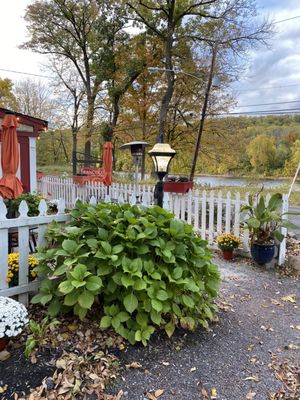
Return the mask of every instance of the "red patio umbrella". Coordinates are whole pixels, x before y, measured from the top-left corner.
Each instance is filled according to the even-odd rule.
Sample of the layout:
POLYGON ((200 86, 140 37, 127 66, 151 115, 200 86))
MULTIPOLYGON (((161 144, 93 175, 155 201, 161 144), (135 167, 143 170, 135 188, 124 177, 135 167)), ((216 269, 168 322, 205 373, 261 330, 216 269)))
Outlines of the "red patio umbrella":
POLYGON ((16 198, 23 192, 23 188, 22 184, 16 175, 19 163, 19 148, 16 129, 18 126, 18 124, 16 116, 11 114, 5 114, 2 124, 1 143, 1 161, 3 177, 0 180, 0 195, 5 198, 11 199, 16 198))
POLYGON ((106 173, 106 175, 104 181, 103 181, 105 185, 110 186, 112 182, 112 163, 113 159, 112 154, 113 146, 111 142, 107 142, 104 144, 103 161, 103 168, 106 173))

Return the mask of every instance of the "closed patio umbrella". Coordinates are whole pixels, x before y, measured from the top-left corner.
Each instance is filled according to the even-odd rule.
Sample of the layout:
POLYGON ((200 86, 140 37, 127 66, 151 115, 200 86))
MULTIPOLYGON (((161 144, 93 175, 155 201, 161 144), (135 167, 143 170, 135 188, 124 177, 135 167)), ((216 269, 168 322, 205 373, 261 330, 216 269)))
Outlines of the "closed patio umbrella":
POLYGON ((107 142, 104 144, 103 163, 103 168, 106 173, 106 175, 104 181, 103 181, 106 186, 110 186, 112 183, 112 164, 113 158, 112 154, 113 146, 111 142, 107 142))
POLYGON ((1 159, 2 171, 3 175, 0 181, 0 195, 5 198, 10 199, 16 198, 23 192, 23 188, 22 184, 16 175, 19 163, 19 148, 16 129, 18 126, 18 124, 16 116, 11 114, 5 114, 2 124, 1 141, 1 159))

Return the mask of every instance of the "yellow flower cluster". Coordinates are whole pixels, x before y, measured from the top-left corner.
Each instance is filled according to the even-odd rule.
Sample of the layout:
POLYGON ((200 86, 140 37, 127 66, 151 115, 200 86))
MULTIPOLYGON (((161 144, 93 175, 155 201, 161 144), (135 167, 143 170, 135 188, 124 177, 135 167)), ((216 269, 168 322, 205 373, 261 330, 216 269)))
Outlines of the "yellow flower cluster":
MULTIPOLYGON (((16 285, 17 285, 18 281, 19 261, 19 253, 11 253, 9 254, 8 255, 8 272, 6 276, 6 280, 9 284, 16 285)), ((28 257, 29 279, 32 280, 36 278, 37 274, 33 269, 38 265, 38 261, 34 256, 30 255, 28 257)))
POLYGON ((233 250, 233 249, 238 247, 241 242, 241 240, 237 237, 235 235, 228 233, 227 233, 220 235, 217 239, 218 247, 222 250, 228 251, 229 250, 233 250))

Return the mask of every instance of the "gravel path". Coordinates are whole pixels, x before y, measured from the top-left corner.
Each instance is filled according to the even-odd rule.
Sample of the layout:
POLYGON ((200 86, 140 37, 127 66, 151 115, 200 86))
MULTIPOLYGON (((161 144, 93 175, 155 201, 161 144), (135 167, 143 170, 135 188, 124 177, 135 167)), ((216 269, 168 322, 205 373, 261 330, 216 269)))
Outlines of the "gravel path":
MULTIPOLYGON (((121 378, 115 386, 110 389, 110 393, 115 394, 122 390, 123 394, 122 399, 134 400, 155 399, 154 392, 160 400, 192 400, 207 399, 230 400, 266 400, 283 385, 276 378, 270 364, 277 356, 279 360, 287 359, 294 365, 300 364, 300 335, 300 321, 299 300, 300 296, 299 279, 278 276, 274 271, 252 266, 250 262, 244 260, 227 262, 216 256, 215 261, 220 267, 223 279, 219 302, 219 322, 213 324, 210 332, 199 331, 192 333, 177 331, 170 341, 164 334, 155 336, 148 347, 138 346, 131 346, 119 354, 121 366, 121 378), (141 364, 141 368, 129 368, 125 366, 135 362, 141 364)), ((300 399, 300 392, 294 397, 282 397, 282 399, 300 399)))

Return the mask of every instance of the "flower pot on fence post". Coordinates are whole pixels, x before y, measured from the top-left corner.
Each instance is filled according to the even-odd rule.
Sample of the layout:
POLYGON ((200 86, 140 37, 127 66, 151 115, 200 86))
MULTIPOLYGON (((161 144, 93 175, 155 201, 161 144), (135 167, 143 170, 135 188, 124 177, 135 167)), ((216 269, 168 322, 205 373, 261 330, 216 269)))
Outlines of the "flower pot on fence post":
POLYGON ((233 250, 225 250, 227 251, 223 251, 223 256, 225 260, 229 260, 233 259, 233 250))
POLYGON ((164 186, 163 188, 164 192, 183 193, 187 193, 189 190, 193 188, 193 182, 191 181, 187 181, 189 182, 164 182, 164 186))
POLYGON ((6 347, 9 341, 7 338, 0 338, 0 351, 4 350, 6 347))

